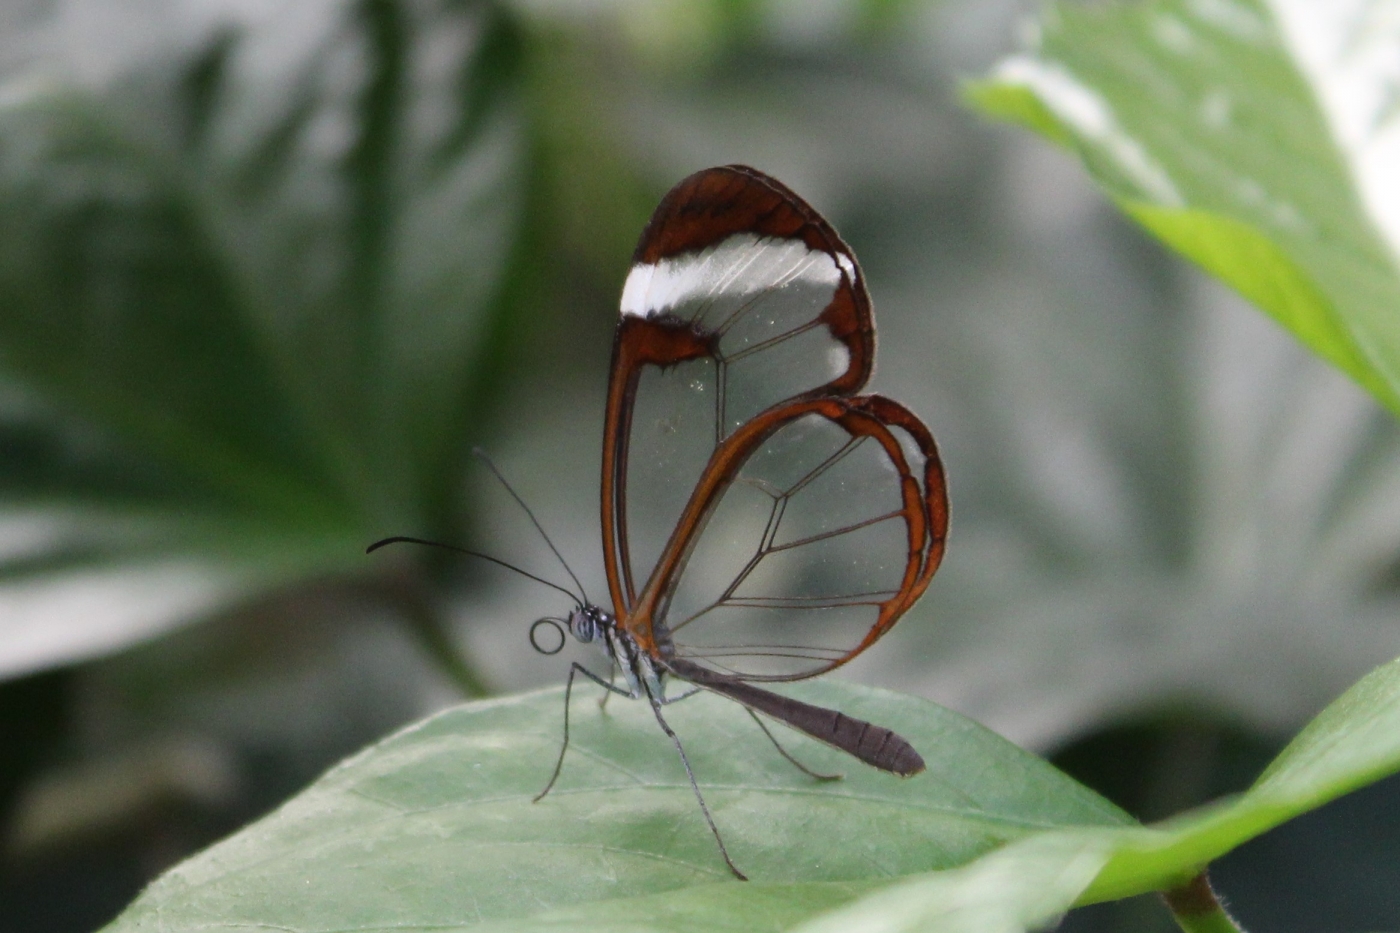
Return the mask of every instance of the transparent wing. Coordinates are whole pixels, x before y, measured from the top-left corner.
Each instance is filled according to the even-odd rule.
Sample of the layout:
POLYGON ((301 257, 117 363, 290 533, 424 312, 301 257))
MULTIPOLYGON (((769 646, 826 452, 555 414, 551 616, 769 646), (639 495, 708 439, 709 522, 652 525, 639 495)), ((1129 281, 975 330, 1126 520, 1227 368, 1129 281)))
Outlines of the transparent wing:
POLYGON ((603 512, 610 584, 619 618, 627 615, 673 533, 693 489, 719 447, 757 415, 796 400, 853 394, 866 382, 873 364, 874 335, 868 298, 855 259, 830 226, 802 200, 775 181, 750 169, 729 167, 704 171, 679 184, 664 200, 642 238, 624 292, 614 352, 605 435, 603 512))
MULTIPOLYGON (((810 248, 803 240, 766 237, 747 231, 731 235, 704 250, 634 269, 625 289, 622 306, 624 315, 638 316, 659 326, 703 337, 705 355, 694 363, 699 368, 681 376, 688 385, 699 377, 712 386, 706 397, 712 412, 711 438, 717 443, 745 421, 774 404, 815 391, 830 395, 829 385, 847 375, 852 363, 846 342, 827 325, 826 310, 838 302, 852 303, 857 284, 854 263, 842 249, 810 248)), ((862 290, 861 303, 869 308, 862 290)))
POLYGON ((683 512, 680 532, 667 543, 655 573, 636 605, 637 621, 648 621, 657 654, 692 660, 718 672, 759 680, 789 680, 812 676, 842 664, 872 643, 921 595, 941 559, 947 516, 942 469, 930 434, 917 418, 894 402, 878 397, 795 402, 751 421, 722 444, 683 512))

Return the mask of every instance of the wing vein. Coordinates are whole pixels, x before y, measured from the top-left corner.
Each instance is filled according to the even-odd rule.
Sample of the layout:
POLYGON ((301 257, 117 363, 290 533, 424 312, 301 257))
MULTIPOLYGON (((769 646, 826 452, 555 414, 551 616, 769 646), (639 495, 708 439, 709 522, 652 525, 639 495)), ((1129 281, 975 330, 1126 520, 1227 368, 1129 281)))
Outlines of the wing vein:
POLYGON ((805 538, 779 545, 773 545, 767 553, 773 553, 791 549, 853 532, 890 519, 904 516, 904 510, 901 508, 885 514, 867 519, 850 525, 809 536, 805 538))

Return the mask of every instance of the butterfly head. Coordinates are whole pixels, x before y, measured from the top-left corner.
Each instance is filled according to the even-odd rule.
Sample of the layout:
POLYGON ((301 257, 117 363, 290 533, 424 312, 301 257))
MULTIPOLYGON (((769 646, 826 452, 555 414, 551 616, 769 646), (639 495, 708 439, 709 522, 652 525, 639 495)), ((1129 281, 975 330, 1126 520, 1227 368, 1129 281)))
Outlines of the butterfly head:
POLYGON ((606 630, 612 623, 612 618, 607 612, 596 606, 590 605, 584 605, 571 612, 568 621, 569 630, 579 641, 587 643, 603 637, 606 630))
POLYGON ((533 647, 542 654, 551 655, 559 653, 563 648, 567 639, 565 629, 581 642, 587 643, 604 638, 607 631, 616 625, 613 616, 597 606, 582 602, 566 619, 550 617, 539 619, 530 627, 530 640, 533 647), (542 641, 538 633, 542 626, 553 629, 558 639, 557 645, 545 646, 554 639, 548 637, 542 641))

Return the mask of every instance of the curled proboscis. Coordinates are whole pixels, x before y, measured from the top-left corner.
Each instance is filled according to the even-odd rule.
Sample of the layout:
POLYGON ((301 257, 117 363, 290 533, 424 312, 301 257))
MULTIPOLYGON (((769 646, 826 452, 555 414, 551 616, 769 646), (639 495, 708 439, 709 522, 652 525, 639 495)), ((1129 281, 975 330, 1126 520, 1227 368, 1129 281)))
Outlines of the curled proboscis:
POLYGON ((529 629, 529 639, 532 646, 537 652, 546 655, 556 655, 564 648, 567 639, 563 620, 550 617, 538 619, 529 629), (537 631, 543 625, 548 625, 553 628, 560 640, 551 651, 542 646, 538 638, 537 631))

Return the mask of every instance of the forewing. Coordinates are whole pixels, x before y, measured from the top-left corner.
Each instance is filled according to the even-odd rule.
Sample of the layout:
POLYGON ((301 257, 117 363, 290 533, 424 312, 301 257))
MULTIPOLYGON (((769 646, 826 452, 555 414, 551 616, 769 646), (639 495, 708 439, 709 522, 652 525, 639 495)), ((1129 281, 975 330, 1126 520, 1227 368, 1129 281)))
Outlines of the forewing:
POLYGON ((640 589, 660 556, 695 485, 715 451, 743 425, 761 413, 796 400, 851 395, 864 386, 873 365, 874 334, 868 297, 853 255, 824 219, 783 185, 752 169, 731 166, 702 171, 678 184, 661 203, 641 239, 624 289, 610 381, 604 443, 603 518, 610 588, 619 617, 629 617, 640 589))
POLYGON ((849 660, 883 634, 924 591, 941 558, 948 519, 943 473, 930 432, 915 416, 891 400, 873 396, 796 402, 757 417, 723 443, 701 481, 634 612, 647 623, 658 655, 686 658, 719 672, 759 680, 793 680, 821 673, 849 660))

